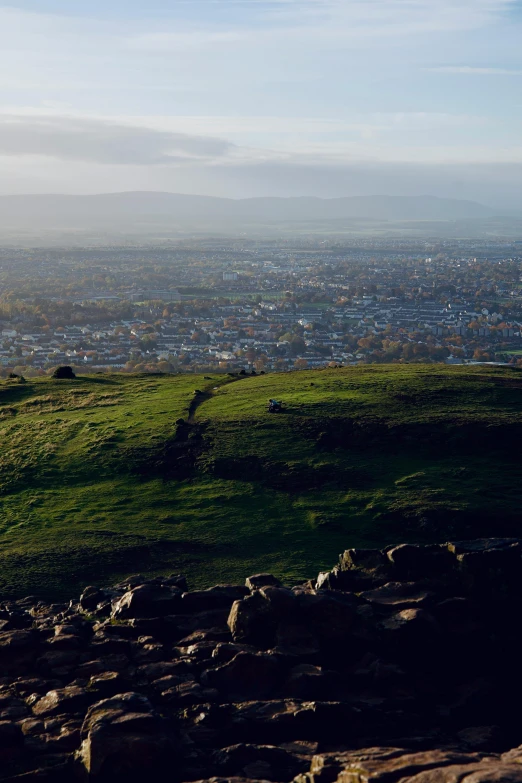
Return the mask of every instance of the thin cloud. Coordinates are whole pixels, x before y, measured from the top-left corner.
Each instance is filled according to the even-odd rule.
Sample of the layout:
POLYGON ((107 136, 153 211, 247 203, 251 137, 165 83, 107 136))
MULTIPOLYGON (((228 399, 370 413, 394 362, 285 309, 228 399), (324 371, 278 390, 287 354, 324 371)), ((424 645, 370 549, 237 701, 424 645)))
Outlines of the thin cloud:
POLYGON ((0 117, 0 154, 7 156, 42 156, 65 160, 87 161, 104 164, 149 165, 163 165, 209 161, 225 156, 234 148, 229 141, 217 138, 169 132, 90 119, 65 117, 33 117, 12 115, 0 117))
POLYGON ((482 75, 499 75, 518 76, 522 75, 522 69, 514 69, 490 67, 460 66, 439 66, 426 69, 431 72, 440 73, 459 74, 482 75))

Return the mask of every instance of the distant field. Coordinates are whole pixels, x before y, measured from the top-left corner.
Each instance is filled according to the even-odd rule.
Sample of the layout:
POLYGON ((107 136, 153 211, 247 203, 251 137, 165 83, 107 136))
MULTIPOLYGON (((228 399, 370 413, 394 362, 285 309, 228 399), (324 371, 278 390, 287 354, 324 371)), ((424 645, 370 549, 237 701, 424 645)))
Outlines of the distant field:
POLYGON ((39 379, 21 385, 13 381, 0 382, 0 595, 41 594, 66 595, 88 583, 108 583, 130 572, 184 572, 194 586, 241 579, 253 571, 270 570, 290 580, 300 580, 332 565, 340 551, 351 546, 379 546, 400 540, 428 541, 488 534, 522 534, 522 484, 518 445, 522 429, 522 371, 509 368, 392 365, 309 371, 233 379, 226 376, 146 375, 85 376, 74 381, 39 379), (265 410, 268 397, 283 398, 288 412, 270 416, 265 410), (193 389, 205 391, 195 407, 193 389))

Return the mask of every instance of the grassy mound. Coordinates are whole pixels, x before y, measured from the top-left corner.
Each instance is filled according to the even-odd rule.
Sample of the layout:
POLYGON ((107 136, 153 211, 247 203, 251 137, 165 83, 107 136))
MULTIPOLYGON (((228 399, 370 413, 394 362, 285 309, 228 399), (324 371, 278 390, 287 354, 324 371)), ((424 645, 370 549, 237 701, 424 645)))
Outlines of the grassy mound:
POLYGON ((522 428, 522 371, 506 368, 397 365, 336 369, 241 378, 188 376, 93 376, 67 380, 39 379, 23 384, 13 380, 0 383, 0 594, 69 595, 86 584, 109 582, 131 572, 184 571, 193 585, 210 585, 265 569, 297 581, 332 565, 339 551, 351 546, 379 546, 398 541, 426 541, 487 535, 522 534, 522 490, 518 444, 522 428), (269 396, 285 400, 287 412, 271 415, 265 411, 269 396))

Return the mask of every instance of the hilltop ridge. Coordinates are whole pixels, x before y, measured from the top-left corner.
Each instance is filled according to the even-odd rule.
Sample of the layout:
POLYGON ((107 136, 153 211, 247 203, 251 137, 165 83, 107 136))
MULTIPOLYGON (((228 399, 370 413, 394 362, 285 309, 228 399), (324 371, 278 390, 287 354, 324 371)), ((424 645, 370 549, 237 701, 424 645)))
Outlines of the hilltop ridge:
POLYGON ((70 381, 36 379, 24 384, 8 381, 0 383, 0 433, 4 446, 0 461, 1 520, 0 594, 15 596, 35 593, 57 598, 94 581, 108 583, 136 571, 151 575, 182 570, 197 586, 207 586, 222 578, 240 580, 255 570, 267 570, 294 583, 325 567, 347 546, 383 546, 396 540, 424 542, 481 535, 517 535, 522 528, 520 466, 515 452, 522 427, 522 372, 514 368, 454 367, 439 365, 376 365, 247 377, 172 375, 94 375, 70 381), (272 415, 265 411, 269 396, 285 400, 287 413, 272 415))

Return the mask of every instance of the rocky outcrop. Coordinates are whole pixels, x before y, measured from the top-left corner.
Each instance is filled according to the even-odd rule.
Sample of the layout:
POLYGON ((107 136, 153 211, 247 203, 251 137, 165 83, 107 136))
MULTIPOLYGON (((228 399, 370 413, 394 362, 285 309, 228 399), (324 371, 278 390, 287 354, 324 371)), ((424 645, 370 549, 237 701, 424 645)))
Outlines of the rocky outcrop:
POLYGON ((87 587, 78 601, 49 605, 34 598, 0 603, 0 781, 126 781, 160 780, 171 781, 271 781, 275 783, 474 783, 522 781, 522 724, 518 718, 522 701, 519 619, 522 611, 522 542, 516 539, 487 539, 430 546, 399 545, 382 550, 347 550, 332 570, 305 584, 289 587, 268 573, 250 576, 244 585, 220 585, 207 590, 189 590, 183 577, 130 577, 113 588, 87 587))

